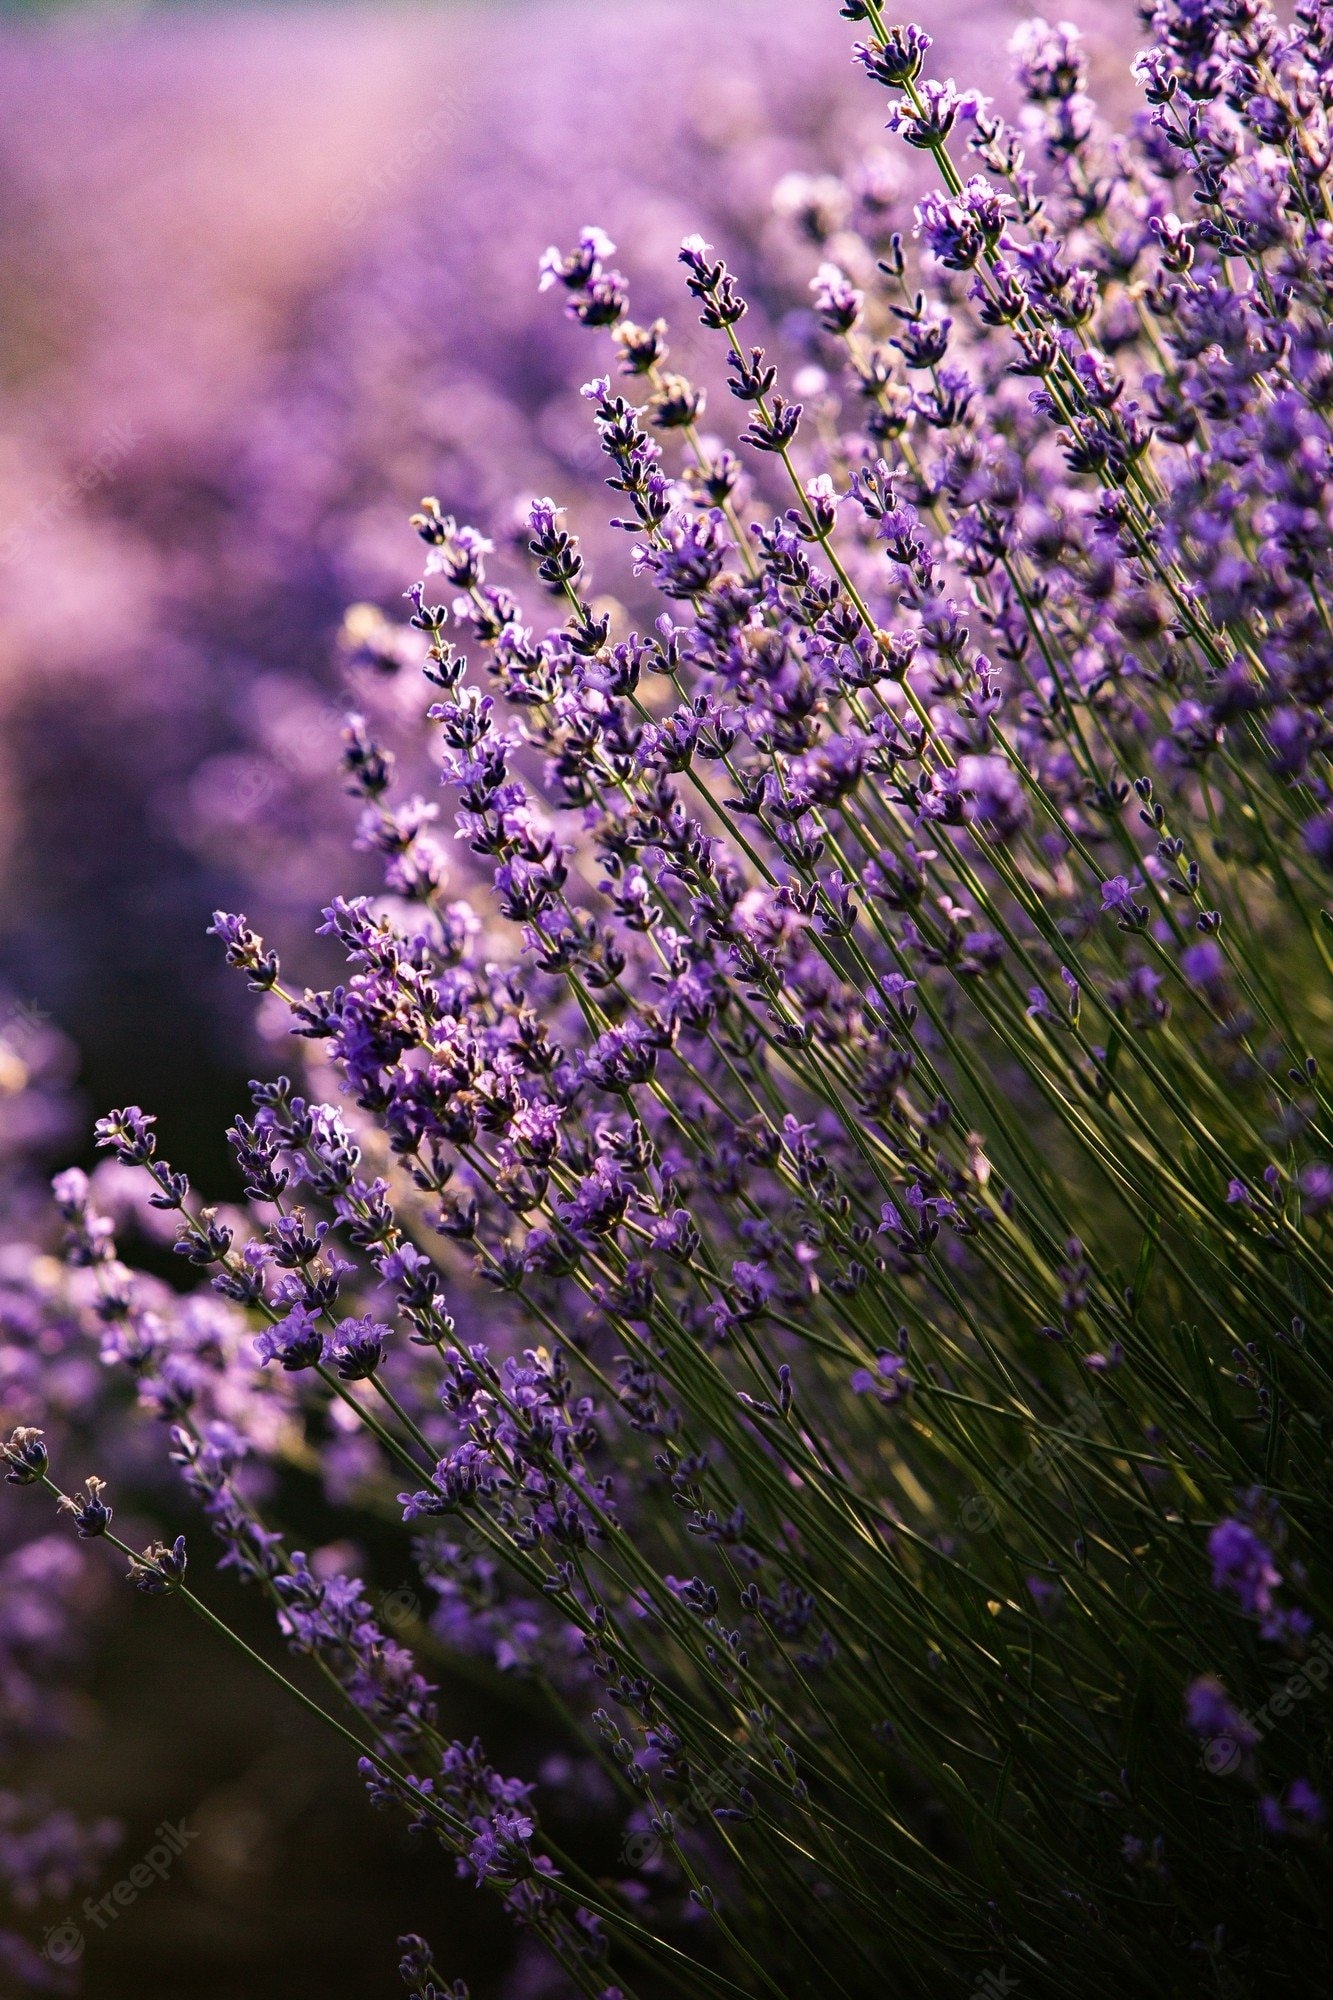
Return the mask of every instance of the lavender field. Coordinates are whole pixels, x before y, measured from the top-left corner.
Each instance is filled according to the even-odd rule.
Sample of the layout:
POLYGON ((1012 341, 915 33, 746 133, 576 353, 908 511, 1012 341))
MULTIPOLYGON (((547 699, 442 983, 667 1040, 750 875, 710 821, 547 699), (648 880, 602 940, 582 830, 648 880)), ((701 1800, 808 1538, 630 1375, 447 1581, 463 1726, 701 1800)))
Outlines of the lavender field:
POLYGON ((0 515, 0 1295, 5 1497, 0 1513, 0 1992, 526 2000, 925 1995, 1310 1995, 1328 1981, 1328 1490, 1333 856, 1332 8, 1205 0, 1081 10, 1073 23, 948 4, 902 25, 872 0, 520 0, 458 6, 66 9, 4 19, 0 515))

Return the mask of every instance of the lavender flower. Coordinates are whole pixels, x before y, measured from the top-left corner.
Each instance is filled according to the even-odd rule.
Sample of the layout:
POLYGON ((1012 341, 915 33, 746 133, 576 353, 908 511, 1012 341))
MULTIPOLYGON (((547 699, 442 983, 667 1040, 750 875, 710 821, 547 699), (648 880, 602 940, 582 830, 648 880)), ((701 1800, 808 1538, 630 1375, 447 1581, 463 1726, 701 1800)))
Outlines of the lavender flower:
POLYGON ((1251 1615, 1266 1615, 1272 1608, 1274 1590, 1282 1581, 1268 1548, 1253 1530, 1240 1521, 1228 1519, 1219 1523, 1211 1532, 1209 1540, 1213 1587, 1234 1594, 1244 1612, 1251 1615))
POLYGON ((310 1307, 296 1306, 283 1318, 261 1332, 255 1342, 256 1353, 264 1364, 276 1359, 285 1371, 294 1372, 317 1366, 324 1356, 325 1338, 318 1327, 316 1314, 310 1307))
MULTIPOLYGON (((203 1204, 133 1107, 98 1132, 208 1289, 169 1302, 126 1272, 83 1184, 59 1187, 78 1268, 103 1275, 109 1353, 135 1376, 225 1551, 344 1704, 372 1800, 437 1836, 461 1874, 501 1899, 578 1989, 604 1995, 646 1940, 682 1992, 778 1963, 793 1994, 947 1984, 1007 1933, 1038 1991, 1184 1989, 1225 1940, 1293 1992, 1325 1923, 1306 1873, 1328 1728, 1318 1703, 1264 1698, 1274 1651, 1315 1686, 1316 1613, 1329 1609, 1323 1488, 1330 1108, 1322 1073, 1320 815, 1328 809, 1327 218, 1332 211, 1321 18, 1282 32, 1262 9, 1163 8, 1139 127, 1115 140, 1094 113, 1074 32, 1035 23, 1018 39, 1022 124, 924 70, 931 40, 856 3, 861 61, 916 164, 899 193, 872 167, 816 194, 786 191, 765 261, 691 231, 678 258, 698 348, 678 356, 593 227, 538 268, 595 355, 570 406, 619 510, 595 563, 565 484, 473 527, 444 483, 412 519, 425 553, 406 628, 353 620, 373 672, 426 678, 415 740, 407 702, 357 703, 340 756, 383 891, 324 903, 327 984, 293 988, 246 918, 214 929, 304 1053, 231 1127, 245 1204, 203 1204), (361 1578, 321 1575, 258 1513, 241 1468, 274 1461, 293 1432, 322 1464, 328 1493, 384 1522, 395 1493, 435 1605, 424 1632, 532 1687, 614 1772, 634 1846, 625 1896, 547 1843, 531 1781, 440 1735, 433 1682, 377 1621, 361 1578), (675 1946, 671 1902, 687 1889, 707 1946, 675 1946)), ((139 1588, 194 1599, 180 1541, 131 1559, 139 1588)), ((435 1984, 428 1951, 410 1940, 405 1978, 435 1984)))

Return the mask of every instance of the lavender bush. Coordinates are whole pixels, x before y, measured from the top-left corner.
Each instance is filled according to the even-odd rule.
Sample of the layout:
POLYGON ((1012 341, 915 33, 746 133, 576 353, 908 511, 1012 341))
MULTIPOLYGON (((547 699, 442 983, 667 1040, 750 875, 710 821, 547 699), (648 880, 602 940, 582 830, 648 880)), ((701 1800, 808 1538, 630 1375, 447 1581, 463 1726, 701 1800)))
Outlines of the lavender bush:
MULTIPOLYGON (((1306 1993, 1327 1945, 1327 1303, 1333 1156, 1320 1058, 1329 1023, 1330 472, 1333 11, 1307 0, 1287 28, 1255 0, 1168 0, 1135 67, 1146 105, 1119 137, 1098 120, 1076 32, 1034 21, 1018 33, 1019 123, 929 72, 930 36, 845 0, 892 134, 934 170, 914 208, 859 173, 793 203, 811 246, 809 348, 798 396, 758 344, 741 282, 701 237, 682 245, 683 280, 742 418, 725 441, 659 319, 637 320, 601 229, 543 258, 540 279, 598 346, 583 400, 626 540, 619 575, 596 578, 557 499, 533 500, 523 539, 559 623, 487 568, 492 542, 427 499, 414 521, 428 554, 404 624, 361 610, 350 637, 387 687, 424 673, 436 758, 477 887, 455 893, 436 802, 403 790, 387 738, 353 716, 343 762, 386 893, 330 902, 322 925, 349 968, 332 990, 297 990, 244 917, 214 917, 227 956, 308 1047, 300 1075, 261 1083, 231 1131, 246 1207, 201 1206, 134 1106, 98 1126, 203 1284, 185 1292, 129 1270, 84 1175, 59 1176, 74 1305, 171 1430, 171 1453, 236 1571, 266 1595, 300 1668, 265 1670, 354 1745, 370 1791, 503 1900, 574 1993, 1306 1993), (622 1805, 619 1866, 552 1837, 538 1789, 439 1728, 430 1662, 466 1654, 527 1678, 549 1705, 553 1744, 581 1740, 622 1805), (319 1466, 338 1495, 401 1522, 434 1609, 384 1627, 361 1580, 312 1565, 277 1523, 274 1468, 319 1466)), ((52 1492, 80 1537, 116 1541, 144 1594, 176 1597, 230 1638, 196 1587, 183 1536, 138 1552, 116 1538, 102 1482, 56 1460, 31 1421, 5 1447, 11 1480, 52 1492)), ((416 1995, 452 1992, 414 1937, 402 1973, 416 1995)))
MULTIPOLYGON (((9 1988, 64 1991, 68 1969, 58 1948, 45 1956, 38 1949, 72 1894, 92 1882, 104 1857, 118 1844, 119 1828, 106 1816, 88 1822, 54 1801, 40 1781, 43 1761, 55 1746, 87 1734, 88 1704, 79 1683, 91 1628, 106 1608, 108 1578, 85 1560, 57 1525, 8 1509, 0 1528, 0 1925, 0 1969, 9 1988)), ((75 1052, 49 1019, 31 1005, 0 995, 0 1308, 0 1424, 41 1421, 55 1448, 81 1448, 91 1432, 119 1470, 120 1409, 129 1402, 117 1378, 101 1368, 86 1336, 86 1321, 59 1256, 59 1226, 45 1198, 39 1166, 44 1155, 68 1145, 80 1121, 70 1087, 75 1052)))

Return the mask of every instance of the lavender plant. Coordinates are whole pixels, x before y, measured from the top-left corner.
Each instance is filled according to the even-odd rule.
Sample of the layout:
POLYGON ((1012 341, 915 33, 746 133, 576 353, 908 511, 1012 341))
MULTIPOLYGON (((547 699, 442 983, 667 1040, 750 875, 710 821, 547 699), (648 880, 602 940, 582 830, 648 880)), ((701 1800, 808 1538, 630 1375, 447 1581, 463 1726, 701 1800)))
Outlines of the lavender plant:
MULTIPOLYGON (((8 1512, 0 1530, 0 1791, 0 1968, 9 1987, 51 1992, 69 1991, 69 1955, 37 1948, 50 1937, 72 1893, 91 1884, 121 1831, 108 1817, 87 1821, 54 1802, 42 1780, 42 1757, 87 1729, 88 1701, 79 1683, 95 1618, 105 1607, 108 1581, 55 1524, 39 1522, 25 1511, 8 1512)), ((61 1449, 96 1432, 101 1449, 117 1450, 117 1386, 99 1365, 87 1342, 85 1320, 59 1256, 59 1226, 44 1197, 40 1161, 68 1143, 79 1122, 69 1087, 73 1050, 39 1009, 9 999, 0 1008, 0 1178, 4 1224, 0 1242, 0 1427, 38 1419, 61 1449)))
MULTIPOLYGON (((1330 479, 1333 9, 1305 0, 1288 28, 1256 0, 1166 0, 1136 70, 1147 105, 1121 136, 1099 123, 1076 31, 1035 20, 1016 36, 1020 122, 927 72, 930 36, 845 0, 890 128, 937 176, 908 218, 835 186, 804 206, 812 306, 802 401, 749 334, 740 282, 702 238, 682 245, 683 280, 745 422, 724 442, 658 320, 640 325, 600 229, 544 257, 540 277, 600 350, 584 394, 645 618, 604 593, 555 499, 531 503, 526 547, 558 622, 487 571, 492 542, 428 498, 414 521, 428 552, 406 624, 358 622, 385 674, 424 673, 441 777, 483 886, 451 898, 434 802, 398 794, 390 746, 354 716, 343 760, 387 893, 330 902, 322 925, 349 968, 332 990, 297 990, 243 916, 214 917, 227 957, 309 1046, 302 1076, 260 1082, 231 1132, 247 1205, 202 1208, 135 1106, 98 1126, 211 1289, 182 1296, 126 1268, 83 1176, 57 1185, 104 1349, 137 1377, 232 1567, 264 1593, 306 1673, 283 1686, 355 1743, 372 1797, 434 1839, 545 1945, 565 1989, 596 1996, 991 1991, 1156 1995, 1307 1992, 1327 1936, 1328 1424, 1329 1003, 1330 479), (594 1747, 623 1807, 621 1868, 568 1848, 540 1823, 536 1788, 443 1732, 427 1673, 440 1649, 524 1675, 549 1706, 553 1739, 594 1747), (361 1580, 318 1573, 269 1514, 259 1469, 325 1458, 372 1517, 397 1514, 439 1608, 408 1645, 380 1624, 361 1580)), ((11 1480, 48 1489, 85 1539, 111 1533, 100 1483, 76 1491, 28 1426, 5 1448, 11 1480)), ((133 1582, 218 1624, 176 1540, 128 1554, 133 1582)), ((415 1994, 449 1991, 414 1937, 402 1973, 415 1994)))

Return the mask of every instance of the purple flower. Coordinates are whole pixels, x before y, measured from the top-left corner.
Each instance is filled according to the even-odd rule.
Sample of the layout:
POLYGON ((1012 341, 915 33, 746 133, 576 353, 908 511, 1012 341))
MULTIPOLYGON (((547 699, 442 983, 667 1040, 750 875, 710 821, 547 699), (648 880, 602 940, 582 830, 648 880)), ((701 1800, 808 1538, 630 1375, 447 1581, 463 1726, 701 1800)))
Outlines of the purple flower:
POLYGON ((297 1306, 282 1319, 259 1333, 255 1340, 255 1349, 264 1366, 276 1359, 285 1371, 295 1372, 316 1366, 324 1359, 325 1340, 317 1326, 318 1312, 303 1306, 297 1306))
POLYGON ((151 1129, 157 1121, 153 1115, 144 1113, 138 1106, 131 1106, 98 1119, 94 1129, 98 1145, 113 1150, 122 1164, 132 1166, 146 1165, 156 1151, 156 1141, 151 1129))
POLYGON ((632 1191, 629 1183, 613 1163, 602 1159, 581 1183, 573 1197, 560 1203, 558 1211, 563 1222, 574 1232, 603 1236, 613 1231, 624 1217, 632 1191))
POLYGON ((672 515, 661 526, 658 542, 635 547, 636 570, 650 572, 665 595, 674 599, 687 600, 699 597, 717 577, 725 559, 727 544, 725 523, 721 513, 711 512, 695 517, 672 515))
POLYGON ((902 99, 893 108, 887 128, 902 137, 907 144, 918 150, 927 150, 939 147, 946 141, 967 101, 952 83, 926 79, 921 82, 914 103, 902 99))
MULTIPOLYGON (((889 27, 883 40, 868 44, 856 43, 853 52, 872 79, 890 88, 900 87, 915 80, 919 75, 924 57, 932 45, 932 37, 916 24, 889 27)), ((849 14, 849 18, 870 18, 869 8, 858 8, 858 12, 849 14)))
POLYGON ((1325 1814, 1324 1802, 1305 1778, 1297 1777, 1288 1788, 1284 1801, 1287 1811, 1314 1826, 1321 1825, 1325 1814))
POLYGON ((368 1315, 345 1320, 338 1325, 330 1341, 329 1353, 340 1379, 347 1381, 363 1380, 373 1375, 383 1360, 390 1328, 368 1315))
POLYGON ((7 1467, 5 1477, 7 1482, 18 1485, 33 1485, 46 1476, 49 1464, 48 1452, 40 1430, 30 1427, 19 1427, 12 1432, 8 1440, 0 1449, 7 1467))
POLYGON ((1028 801, 1020 778, 1012 766, 1001 756, 968 756, 962 757, 957 768, 958 783, 965 799, 965 815, 969 822, 981 826, 992 838, 1010 842, 1028 822, 1030 815, 1028 801))
MULTIPOLYGON (((232 1567, 278 1605, 281 1634, 353 1713, 373 1793, 489 1888, 574 1985, 611 1995, 627 1918, 653 1940, 682 1844, 698 1916, 743 1899, 753 1960, 717 1925, 706 1951, 732 1985, 784 1949, 770 1854, 806 1852, 828 1921, 793 1981, 861 1990, 918 1948, 896 1911, 867 1931, 858 1843, 826 1838, 831 1798, 867 1853, 915 1868, 942 1975, 975 1967, 988 1932, 958 1787, 986 1797, 1066 1666, 1074 1602, 1093 1653, 1112 1659, 1117 1548, 1167 1580, 1216 1668, 1185 1691, 1195 1768, 1150 1713, 1081 1715, 1027 1748, 1046 1811, 999 1845, 1018 1905, 1044 1909, 1065 1879, 1101 1920, 1047 1923, 1052 1985, 1095 1987, 1109 1951, 1138 1984, 1191 1985, 1156 1829, 1189 1824, 1198 1935, 1233 1919, 1237 1809, 1290 1836, 1323 1810, 1310 1786, 1260 1788, 1260 1730, 1226 1688, 1250 1685, 1255 1639, 1314 1665, 1313 1618, 1282 1603, 1278 1517, 1231 1482, 1282 1474, 1291 1585, 1317 1603, 1325 1159, 1308 890, 1324 851, 1333 704, 1333 389, 1322 92, 1329 25, 1313 4, 1282 28, 1248 0, 1163 0, 1140 120, 1121 138, 1097 126, 1074 30, 1037 21, 1018 33, 1019 129, 985 96, 921 74, 928 37, 845 0, 899 146, 835 172, 829 137, 850 127, 815 66, 808 22, 681 2, 681 33, 598 20, 594 70, 613 117, 591 122, 580 33, 521 24, 474 110, 515 143, 459 146, 307 317, 315 332, 252 412, 211 524, 117 480, 81 518, 89 545, 130 514, 137 566, 169 516, 171 587, 128 600, 166 726, 144 732, 169 819, 322 985, 288 997, 258 926, 223 911, 214 929, 262 998, 263 1031, 297 1030, 296 1077, 261 1081, 230 1132, 246 1208, 211 1209, 158 1154, 143 1112, 112 1114, 99 1181, 67 1175, 24 1246, 0 1242, 0 1317, 15 1485, 55 1462, 100 1373, 171 1426, 170 1454, 232 1567), (570 1814, 571 1866, 543 1854, 529 1789, 442 1736, 407 1639, 425 1624, 446 1649, 552 1685, 575 1730, 630 1785, 659 1854, 596 1918, 577 1901, 590 1856, 570 1814), (375 1603, 334 1546, 305 1559, 255 1505, 281 1510, 295 1425, 347 1530, 403 1458, 403 1585, 375 1603), (510 273, 558 164, 565 212, 594 191, 643 259, 679 211, 699 210, 675 272, 684 318, 638 321, 602 230, 510 273), (885 1660, 899 1693, 904 1781, 943 1815, 924 1846, 879 1797, 885 1660), (194 1289, 128 1270, 93 1195, 199 1266, 194 1289), (360 1397, 304 1394, 302 1367, 368 1380, 402 1334, 390 1439, 360 1397), (338 758, 356 806, 350 879, 311 943, 304 914, 347 844, 344 806, 317 793, 338 758), (399 568, 383 468, 442 490, 413 516, 425 576, 399 568), (578 111, 556 146, 541 135, 546 69, 578 77, 578 111), (1134 1814, 1071 1858, 1065 1831, 1123 1800, 1132 1773, 1134 1814), (1179 1571, 1181 1467, 1213 1568, 1179 1571), (163 760, 217 730, 193 779, 163 760), (907 1403, 892 1453, 875 1406, 907 1403), (996 1625, 950 1615, 964 1588, 996 1625), (766 211, 763 176, 798 165, 766 211)), ((10 1702, 23 1623, 50 1610, 32 1576, 0 1594, 0 1681, 10 1702)), ((1279 1986, 1305 1974, 1309 1936, 1237 1908, 1279 1986)), ((0 1109, 23 1112, 28 1030, 0 1012, 0 1109)), ((1135 1629, 1147 1687, 1165 1686, 1176 1640, 1149 1620, 1135 1629)), ((154 1547, 133 1565, 143 1589, 179 1587, 185 1552, 154 1547)), ((108 1524, 93 1482, 70 1504, 89 1537, 108 1524)), ((440 1981, 414 1938, 404 1976, 428 2000, 440 1981)), ((1290 1767, 1319 1772, 1315 1702, 1290 1767)), ((668 1983, 698 1984, 684 1931, 668 1983)))
POLYGON ((862 1368, 854 1371, 850 1379, 850 1387, 856 1395, 873 1394, 883 1404, 891 1406, 902 1401, 912 1387, 903 1355, 885 1350, 878 1355, 874 1370, 862 1368))
POLYGON ((1304 829, 1304 841, 1309 852, 1322 867, 1333 873, 1333 811, 1326 811, 1316 815, 1306 822, 1304 829))
POLYGON ((479 1828, 468 1851, 469 1866, 479 1884, 492 1875, 510 1874, 526 1862, 525 1848, 535 1829, 533 1820, 523 1813, 508 1809, 501 1809, 479 1828))
POLYGON ((60 1507, 72 1514, 79 1539, 95 1539, 105 1534, 112 1518, 113 1510, 102 1498, 106 1483, 93 1475, 85 1479, 83 1491, 72 1496, 61 1495, 60 1507))
POLYGON ((53 1197, 59 1212, 64 1219, 70 1222, 80 1221, 86 1212, 90 1191, 88 1177, 80 1168, 70 1168, 54 1176, 51 1183, 53 1197))
POLYGON ((1277 1837, 1315 1831, 1323 1824, 1326 1814, 1323 1800, 1306 1779, 1297 1777, 1280 1799, 1272 1794, 1264 1794, 1259 1801, 1259 1808, 1266 1830, 1277 1837))
POLYGON ((1206 939, 1187 948, 1181 955, 1181 968, 1186 978, 1193 983, 1211 991, 1221 990, 1224 982, 1226 970, 1226 960, 1219 945, 1212 939, 1206 939))
POLYGON ((1053 26, 1039 16, 1020 23, 1010 40, 1010 53, 1014 57, 1017 80, 1027 96, 1040 103, 1068 99, 1083 89, 1087 75, 1086 59, 1082 53, 1080 31, 1067 21, 1053 26))
POLYGON ((1208 1546, 1212 1567, 1212 1588, 1233 1593, 1247 1615, 1268 1615, 1273 1609, 1272 1593, 1282 1580, 1267 1546, 1252 1529, 1234 1518, 1226 1518, 1210 1531, 1208 1546))
POLYGON ((982 177, 974 175, 954 197, 935 192, 926 195, 916 209, 917 231, 930 253, 949 269, 962 271, 973 268, 983 254, 994 249, 1002 233, 1009 200, 982 177))
POLYGON ((864 304, 864 294, 855 288, 842 270, 830 261, 820 265, 817 275, 811 282, 810 289, 814 295, 815 309, 825 330, 836 335, 848 332, 858 323, 864 304))
POLYGON ((1220 1681, 1213 1675, 1201 1675, 1190 1683, 1186 1691, 1186 1727, 1202 1741, 1204 1766, 1212 1777, 1228 1777, 1249 1767, 1253 1750, 1258 1741, 1258 1733, 1247 1717, 1237 1709, 1220 1681))
POLYGON ((185 1536, 179 1535, 171 1546, 159 1542, 152 1544, 138 1557, 131 1557, 128 1579, 142 1593, 152 1596, 170 1594, 182 1587, 187 1568, 185 1536))
POLYGON ((544 252, 539 263, 539 289, 544 290, 558 282, 574 292, 583 289, 598 276, 604 261, 614 254, 616 247, 604 231, 594 225, 583 229, 573 250, 566 255, 553 245, 544 252))

